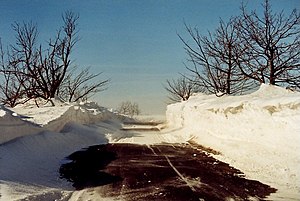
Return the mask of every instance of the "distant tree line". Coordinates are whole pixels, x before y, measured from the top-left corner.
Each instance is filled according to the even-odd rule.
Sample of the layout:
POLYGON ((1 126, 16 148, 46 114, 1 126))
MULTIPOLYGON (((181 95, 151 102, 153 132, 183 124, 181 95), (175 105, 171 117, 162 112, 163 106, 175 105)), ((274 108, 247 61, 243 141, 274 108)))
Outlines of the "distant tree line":
POLYGON ((188 73, 183 75, 177 80, 167 80, 166 88, 170 95, 170 100, 187 100, 192 93, 197 92, 201 92, 221 96, 225 94, 243 94, 263 83, 300 89, 300 13, 295 8, 287 17, 282 10, 280 13, 274 13, 268 0, 265 0, 262 6, 264 12, 260 15, 255 11, 248 12, 244 3, 241 7, 241 15, 233 17, 227 22, 220 20, 219 25, 214 32, 209 32, 205 35, 200 34, 199 29, 185 24, 186 31, 190 37, 190 42, 178 34, 188 57, 188 61, 185 65, 188 73))
POLYGON ((56 33, 56 35, 47 42, 47 47, 44 49, 41 44, 37 44, 38 32, 37 27, 33 22, 25 23, 13 23, 12 28, 15 33, 16 43, 8 46, 6 52, 0 42, 0 74, 2 82, 0 86, 1 98, 1 102, 12 107, 25 102, 31 99, 41 98, 52 102, 52 98, 58 97, 62 100, 71 102, 85 99, 98 92, 104 90, 109 81, 108 79, 101 81, 97 79, 101 73, 95 74, 90 73, 89 68, 85 68, 81 70, 77 70, 71 59, 71 55, 75 46, 79 40, 78 31, 78 23, 79 15, 67 10, 62 16, 63 24, 56 33))

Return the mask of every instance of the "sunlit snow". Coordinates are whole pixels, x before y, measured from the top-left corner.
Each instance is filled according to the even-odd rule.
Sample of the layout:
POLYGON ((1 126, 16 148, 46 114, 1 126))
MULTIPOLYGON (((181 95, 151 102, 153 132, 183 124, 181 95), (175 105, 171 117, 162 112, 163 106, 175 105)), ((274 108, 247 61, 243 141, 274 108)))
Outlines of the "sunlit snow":
POLYGON ((278 189, 277 193, 271 195, 269 199, 274 200, 297 200, 300 196, 300 99, 300 93, 269 85, 262 85, 259 90, 251 94, 242 96, 229 96, 217 97, 213 95, 195 94, 188 101, 169 105, 166 114, 167 123, 159 126, 160 132, 142 132, 137 136, 122 130, 122 121, 126 118, 101 107, 94 103, 76 104, 57 103, 54 108, 47 105, 38 108, 30 103, 12 109, 1 106, 0 111, 0 200, 18 200, 31 196, 51 192, 55 195, 59 194, 65 200, 89 199, 93 200, 95 195, 89 195, 88 190, 74 191, 70 183, 59 178, 58 169, 66 156, 87 146, 112 142, 120 143, 125 142, 144 144, 150 144, 164 142, 181 142, 192 141, 222 153, 213 156, 244 172, 248 178, 258 180, 278 189))

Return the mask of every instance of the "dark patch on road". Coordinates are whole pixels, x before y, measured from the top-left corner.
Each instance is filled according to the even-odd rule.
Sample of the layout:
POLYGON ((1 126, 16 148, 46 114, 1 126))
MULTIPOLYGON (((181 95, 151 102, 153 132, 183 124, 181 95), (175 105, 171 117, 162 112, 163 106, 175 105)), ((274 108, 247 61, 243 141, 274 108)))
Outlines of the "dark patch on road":
POLYGON ((123 127, 119 130, 128 131, 144 132, 151 131, 160 131, 160 130, 157 126, 162 123, 156 122, 123 122, 123 127))
POLYGON ((227 164, 217 160, 210 156, 206 152, 193 148, 187 144, 165 145, 154 145, 120 144, 108 144, 106 145, 94 146, 75 153, 68 157, 72 162, 62 165, 60 172, 62 176, 73 182, 74 188, 81 189, 87 187, 104 185, 96 189, 94 193, 98 193, 101 197, 117 197, 127 200, 186 200, 227 200, 232 197, 235 200, 246 200, 253 196, 258 200, 262 200, 277 190, 257 181, 246 179, 243 173, 227 164), (105 175, 99 174, 99 170, 105 175))
POLYGON ((64 164, 60 167, 60 172, 61 178, 64 178, 73 183, 73 187, 77 189, 77 190, 82 189, 89 187, 92 187, 104 185, 115 182, 121 180, 121 177, 112 175, 103 171, 109 163, 117 158, 116 153, 108 150, 109 146, 98 145, 100 146, 92 146, 86 149, 81 150, 74 153, 66 158, 72 162, 64 164))
POLYGON ((159 131, 159 128, 153 127, 145 128, 147 127, 139 128, 129 127, 127 128, 122 128, 119 130, 128 131, 133 131, 140 132, 155 131, 159 131))
POLYGON ((125 125, 135 125, 150 126, 158 126, 158 125, 163 123, 163 121, 150 121, 152 122, 146 121, 137 121, 129 122, 131 121, 127 122, 126 121, 122 123, 125 125))

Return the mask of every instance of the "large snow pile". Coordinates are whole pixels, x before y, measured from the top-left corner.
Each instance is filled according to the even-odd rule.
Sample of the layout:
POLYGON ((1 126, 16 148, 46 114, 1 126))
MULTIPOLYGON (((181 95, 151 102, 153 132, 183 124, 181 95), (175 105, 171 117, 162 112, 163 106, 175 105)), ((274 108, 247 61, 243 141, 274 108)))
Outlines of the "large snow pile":
POLYGON ((41 105, 38 109, 34 103, 30 102, 23 105, 19 105, 11 110, 12 110, 17 114, 24 120, 37 124, 47 129, 55 131, 59 131, 63 128, 65 124, 71 121, 81 124, 90 124, 101 121, 101 120, 118 118, 116 114, 110 111, 106 108, 98 106, 95 102, 88 102, 76 104, 70 104, 61 102, 57 100, 53 100, 55 107, 48 103, 41 105))
POLYGON ((10 110, 0 105, 0 125, 1 129, 0 134, 0 144, 11 140, 18 137, 28 135, 35 134, 42 131, 42 130, 39 126, 32 123, 28 121, 22 120, 17 114, 10 110))
POLYGON ((175 104, 169 105, 167 109, 167 116, 168 126, 174 129, 172 136, 180 139, 187 140, 191 139, 204 146, 210 147, 222 153, 218 158, 245 172, 246 176, 266 183, 278 189, 278 193, 274 194, 271 199, 279 199, 283 194, 285 198, 296 199, 300 198, 300 99, 300 93, 284 89, 276 86, 262 85, 259 90, 251 94, 242 96, 229 96, 217 97, 213 95, 198 94, 191 97, 188 101, 175 104))
POLYGON ((58 170, 65 157, 74 152, 88 146, 99 144, 108 143, 108 139, 114 140, 129 136, 120 131, 121 123, 120 116, 111 112, 104 108, 100 107, 94 103, 88 103, 71 105, 57 102, 55 108, 46 104, 36 108, 36 104, 29 103, 10 109, 1 106, 0 111, 0 124, 1 128, 0 135, 0 200, 18 200, 26 198, 30 200, 27 196, 33 196, 43 194, 50 194, 51 198, 69 196, 72 189, 71 184, 59 178, 58 170))
POLYGON ((14 108, 7 108, 1 105, 0 106, 0 124, 1 128, 0 137, 0 144, 11 140, 15 138, 20 137, 27 135, 31 135, 39 133, 44 130, 47 130, 59 132, 68 122, 75 122, 79 124, 90 124, 108 119, 118 119, 118 115, 109 111, 108 109, 99 106, 93 102, 74 104, 61 103, 60 101, 54 100, 55 104, 55 107, 48 103, 41 103, 37 108, 36 103, 32 102, 28 102, 24 104, 18 106, 14 108))

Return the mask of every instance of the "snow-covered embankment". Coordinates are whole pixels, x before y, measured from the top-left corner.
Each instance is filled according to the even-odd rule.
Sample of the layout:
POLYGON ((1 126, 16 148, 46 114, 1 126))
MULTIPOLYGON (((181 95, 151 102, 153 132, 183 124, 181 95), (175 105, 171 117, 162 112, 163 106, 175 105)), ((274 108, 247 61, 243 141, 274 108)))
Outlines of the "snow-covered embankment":
MULTIPOLYGON (((118 132, 120 125, 119 116, 93 103, 87 103, 78 105, 58 104, 54 107, 42 106, 38 108, 32 104, 24 105, 11 109, 1 106, 0 111, 0 124, 1 128, 0 135, 0 200, 18 200, 28 198, 31 196, 42 196, 57 194, 58 197, 69 196, 73 189, 70 183, 60 178, 58 170, 65 157, 74 152, 88 146, 108 143, 108 134, 110 138, 121 138, 122 133, 118 132)), ((55 196, 50 198, 54 200, 55 196)))
POLYGON ((175 104, 169 105, 167 109, 167 120, 169 128, 174 128, 175 132, 171 133, 172 137, 183 138, 187 140, 191 139, 204 146, 210 147, 222 153, 216 157, 243 171, 249 178, 258 180, 278 189, 278 193, 271 195, 271 199, 298 199, 300 196, 300 99, 300 93, 273 86, 266 85, 262 85, 259 90, 251 94, 242 96, 229 96, 217 97, 213 95, 207 95, 199 94, 191 97, 188 101, 175 104))

